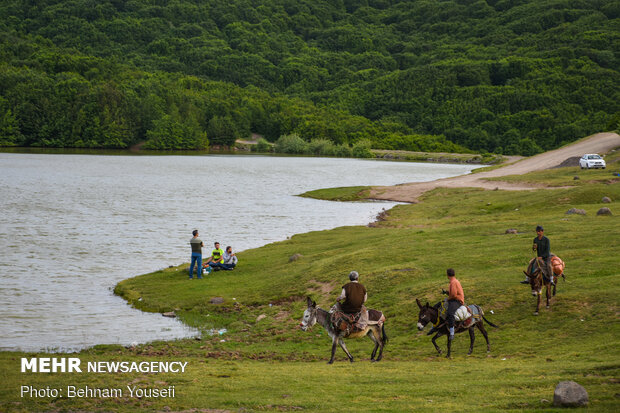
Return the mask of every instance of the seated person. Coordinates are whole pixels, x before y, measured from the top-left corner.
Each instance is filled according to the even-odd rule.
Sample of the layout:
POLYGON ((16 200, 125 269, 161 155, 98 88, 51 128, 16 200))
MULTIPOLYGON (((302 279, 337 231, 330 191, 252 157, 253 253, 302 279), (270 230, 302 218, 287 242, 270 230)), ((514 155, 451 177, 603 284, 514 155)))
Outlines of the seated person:
POLYGON ((203 267, 206 267, 208 270, 211 263, 215 263, 222 262, 223 258, 223 254, 224 252, 220 247, 220 243, 215 241, 214 245, 214 249, 212 252, 211 256, 207 258, 204 262, 203 267))
POLYGON ((221 261, 217 262, 210 262, 209 265, 211 267, 215 270, 221 269, 226 270, 232 270, 237 264, 238 260, 236 256, 232 251, 232 247, 227 245, 226 250, 222 255, 221 261))

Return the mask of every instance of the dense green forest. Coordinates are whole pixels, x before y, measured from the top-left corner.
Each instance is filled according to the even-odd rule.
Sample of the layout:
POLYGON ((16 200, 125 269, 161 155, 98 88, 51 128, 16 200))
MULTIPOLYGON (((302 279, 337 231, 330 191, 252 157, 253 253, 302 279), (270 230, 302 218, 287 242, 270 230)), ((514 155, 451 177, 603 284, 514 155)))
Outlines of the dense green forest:
POLYGON ((5 0, 0 5, 0 145, 125 148, 139 143, 152 149, 204 148, 210 145, 228 145, 255 132, 274 142, 284 135, 295 135, 308 142, 326 139, 343 148, 362 142, 376 148, 433 151, 473 151, 528 155, 559 146, 594 132, 618 128, 620 120, 620 1, 598 0, 228 0, 135 0, 131 1, 5 0))

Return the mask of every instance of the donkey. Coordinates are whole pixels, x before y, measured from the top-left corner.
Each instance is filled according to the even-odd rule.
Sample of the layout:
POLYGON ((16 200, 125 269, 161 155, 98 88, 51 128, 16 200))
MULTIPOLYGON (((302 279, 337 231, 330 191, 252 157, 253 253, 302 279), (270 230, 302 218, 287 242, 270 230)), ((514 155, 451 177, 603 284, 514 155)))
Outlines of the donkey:
MULTIPOLYGON (((552 295, 555 296, 556 292, 556 285, 558 278, 553 272, 550 277, 553 277, 553 287, 551 292, 551 280, 548 276, 544 276, 542 269, 544 263, 540 262, 536 259, 532 259, 528 265, 526 271, 523 271, 530 283, 532 295, 537 297, 537 305, 534 314, 536 316, 538 315, 541 302, 541 298, 543 286, 546 287, 546 308, 550 309, 550 302, 552 295)), ((562 271, 561 276, 565 279, 564 273, 562 271)))
POLYGON ((307 308, 304 312, 300 326, 303 331, 306 331, 318 322, 325 328, 332 340, 332 346, 331 357, 328 364, 332 364, 334 361, 336 349, 338 345, 344 350, 351 363, 355 360, 348 350, 344 342, 343 338, 358 338, 367 336, 376 344, 371 354, 371 362, 381 361, 384 347, 388 340, 383 323, 386 320, 382 313, 374 310, 369 310, 369 318, 376 318, 375 322, 380 324, 368 324, 364 330, 347 334, 332 324, 329 312, 317 306, 308 296, 307 301, 307 308), (375 317, 371 317, 370 313, 375 314, 375 317), (377 350, 379 350, 376 360, 377 350))
MULTIPOLYGON (((426 334, 429 335, 436 331, 437 332, 432 339, 432 343, 440 355, 442 351, 436 343, 436 339, 444 335, 448 335, 447 348, 447 357, 449 358, 451 354, 451 347, 452 341, 449 337, 449 332, 447 323, 439 318, 439 309, 441 302, 437 303, 435 306, 431 307, 428 302, 423 306, 418 298, 416 301, 420 309, 417 326, 421 332, 430 321, 435 326, 426 334)), ((463 322, 456 323, 455 334, 457 334, 465 331, 469 331, 470 339, 470 346, 468 355, 472 354, 475 338, 474 327, 477 327, 483 335, 487 344, 487 352, 490 352, 490 345, 487 332, 484 327, 483 320, 493 327, 497 328, 498 326, 490 322, 485 318, 481 307, 476 305, 470 305, 469 307, 474 314, 478 314, 480 318, 475 318, 473 315, 469 317, 474 319, 467 324, 463 322)))

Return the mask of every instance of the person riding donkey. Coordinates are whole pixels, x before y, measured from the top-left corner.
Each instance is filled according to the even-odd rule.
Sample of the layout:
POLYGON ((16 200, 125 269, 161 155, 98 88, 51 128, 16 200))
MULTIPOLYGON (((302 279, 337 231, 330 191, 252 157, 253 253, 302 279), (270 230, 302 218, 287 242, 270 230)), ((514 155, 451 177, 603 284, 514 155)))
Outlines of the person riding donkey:
MULTIPOLYGON (((537 257, 531 260, 528 269, 528 270, 531 275, 538 266, 543 273, 543 275, 550 279, 551 284, 555 286, 554 277, 554 272, 552 266, 550 248, 550 241, 544 234, 544 230, 542 226, 538 225, 536 229, 537 236, 533 240, 532 250, 536 252, 537 257)), ((526 279, 520 283, 529 284, 529 279, 526 276, 526 279)))
POLYGON ((368 312, 366 308, 363 304, 367 301, 367 290, 359 281, 359 274, 355 271, 351 271, 349 275, 350 282, 343 286, 341 294, 337 299, 337 303, 332 307, 331 316, 332 322, 336 328, 342 331, 352 332, 365 329, 368 324, 368 312))
POLYGON ((460 307, 464 305, 464 293, 461 284, 456 278, 454 269, 450 268, 446 271, 449 282, 449 287, 448 291, 443 290, 442 292, 448 295, 446 321, 448 325, 449 335, 450 342, 454 338, 455 324, 455 314, 460 307))

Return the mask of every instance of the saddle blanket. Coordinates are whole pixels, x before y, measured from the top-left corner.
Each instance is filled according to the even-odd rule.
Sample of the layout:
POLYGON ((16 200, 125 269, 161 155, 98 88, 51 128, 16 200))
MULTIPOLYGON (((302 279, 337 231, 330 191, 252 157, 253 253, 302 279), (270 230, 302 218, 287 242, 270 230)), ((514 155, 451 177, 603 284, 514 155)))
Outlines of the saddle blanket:
MULTIPOLYGON (((462 327, 468 328, 474 321, 480 319, 482 315, 477 305, 468 305, 470 306, 461 305, 455 313, 455 321, 458 323, 463 323, 462 327)), ((447 299, 442 302, 439 314, 441 320, 445 320, 447 315, 447 299)))
MULTIPOLYGON (((330 315, 331 323, 335 326, 337 330, 344 331, 346 335, 363 330, 369 325, 369 312, 364 305, 362 307, 362 311, 355 314, 349 314, 342 312, 338 303, 329 311, 330 315)), ((379 322, 375 322, 371 324, 376 324, 379 322)))

